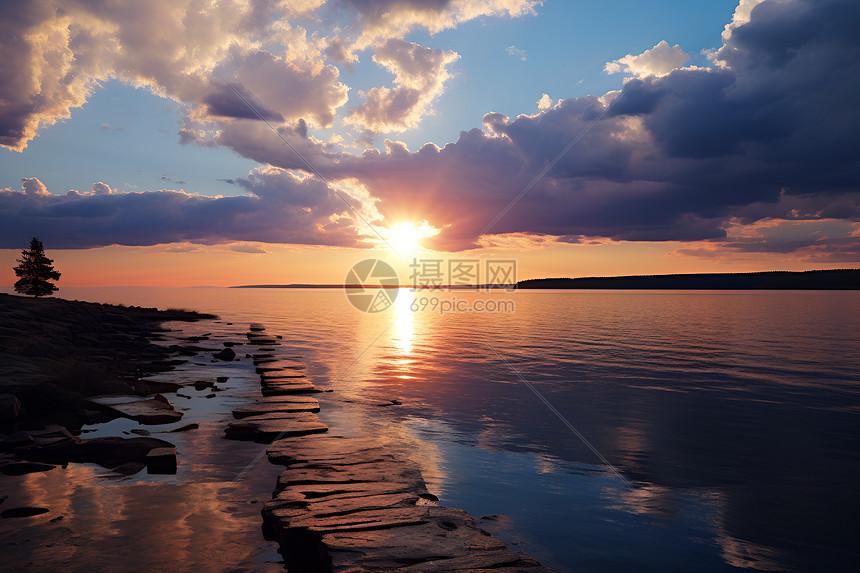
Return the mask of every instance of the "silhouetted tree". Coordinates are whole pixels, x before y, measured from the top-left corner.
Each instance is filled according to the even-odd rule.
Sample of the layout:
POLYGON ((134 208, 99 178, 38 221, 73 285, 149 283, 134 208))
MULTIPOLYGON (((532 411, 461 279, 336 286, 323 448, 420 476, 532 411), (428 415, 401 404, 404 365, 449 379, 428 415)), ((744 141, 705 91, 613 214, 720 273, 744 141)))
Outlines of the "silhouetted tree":
POLYGON ((31 241, 29 249, 22 251, 22 258, 16 261, 20 264, 13 269, 16 275, 21 278, 14 285, 14 291, 36 297, 50 295, 59 289, 49 281, 58 281, 62 273, 53 270, 53 261, 45 255, 42 242, 34 237, 31 241))

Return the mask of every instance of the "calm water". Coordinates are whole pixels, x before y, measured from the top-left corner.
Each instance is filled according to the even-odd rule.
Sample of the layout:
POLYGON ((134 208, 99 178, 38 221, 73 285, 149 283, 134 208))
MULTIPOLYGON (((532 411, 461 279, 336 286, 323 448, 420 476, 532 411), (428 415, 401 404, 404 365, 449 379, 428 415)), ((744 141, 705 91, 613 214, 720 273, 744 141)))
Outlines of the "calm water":
POLYGON ((393 310, 373 315, 357 312, 337 290, 238 290, 234 289, 66 288, 59 292, 64 298, 165 307, 188 307, 215 313, 242 329, 250 322, 262 322, 284 338, 284 351, 305 359, 317 385, 333 385, 319 415, 338 433, 371 435, 422 464, 428 482, 444 503, 481 515, 500 514, 485 524, 501 537, 560 571, 771 570, 857 570, 860 444, 860 292, 550 291, 432 294, 441 298, 513 300, 517 309, 509 313, 441 313, 409 310, 412 293, 402 290, 393 310), (521 380, 527 380, 625 479, 616 476, 521 380), (379 407, 392 399, 403 404, 379 407))

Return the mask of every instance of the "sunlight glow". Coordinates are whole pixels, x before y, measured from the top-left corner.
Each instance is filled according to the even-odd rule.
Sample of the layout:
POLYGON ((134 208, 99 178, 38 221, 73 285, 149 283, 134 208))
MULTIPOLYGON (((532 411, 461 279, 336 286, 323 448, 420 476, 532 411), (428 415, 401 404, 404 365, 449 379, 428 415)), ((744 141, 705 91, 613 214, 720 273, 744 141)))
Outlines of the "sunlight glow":
POLYGON ((398 223, 387 229, 383 234, 388 242, 389 246, 398 253, 405 256, 412 256, 424 249, 419 241, 438 234, 439 230, 429 225, 427 221, 423 221, 420 225, 410 222, 404 222, 398 223))

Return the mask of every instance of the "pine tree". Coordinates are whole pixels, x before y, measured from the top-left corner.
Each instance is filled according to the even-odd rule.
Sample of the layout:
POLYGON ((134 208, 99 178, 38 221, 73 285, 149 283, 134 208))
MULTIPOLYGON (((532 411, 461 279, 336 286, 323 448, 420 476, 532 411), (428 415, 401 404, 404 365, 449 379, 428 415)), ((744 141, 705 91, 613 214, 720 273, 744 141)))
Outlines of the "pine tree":
POLYGON ((45 255, 42 242, 34 237, 31 241, 29 249, 22 251, 22 258, 16 261, 20 264, 13 269, 16 275, 21 278, 14 285, 14 291, 36 297, 50 295, 59 289, 49 281, 59 280, 61 273, 54 270, 53 265, 54 261, 45 255))

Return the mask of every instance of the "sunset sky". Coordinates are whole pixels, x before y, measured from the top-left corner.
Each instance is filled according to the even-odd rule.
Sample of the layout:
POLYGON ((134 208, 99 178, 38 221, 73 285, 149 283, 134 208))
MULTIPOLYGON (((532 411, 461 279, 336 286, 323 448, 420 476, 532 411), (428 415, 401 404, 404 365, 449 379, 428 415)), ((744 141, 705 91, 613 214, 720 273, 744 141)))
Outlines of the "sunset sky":
POLYGON ((401 268, 411 258, 516 258, 519 278, 860 267, 860 4, 854 0, 633 1, 489 0, 116 1, 24 0, 2 3, 0 29, 0 286, 14 283, 13 261, 34 235, 41 238, 67 285, 228 285, 254 283, 341 283, 350 265, 369 256, 390 259, 401 268))

